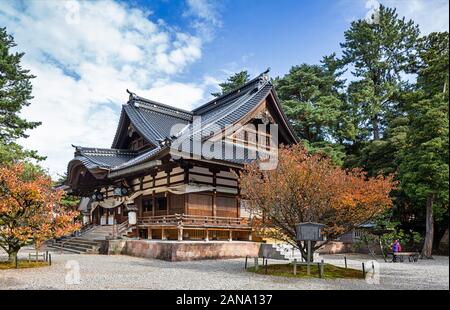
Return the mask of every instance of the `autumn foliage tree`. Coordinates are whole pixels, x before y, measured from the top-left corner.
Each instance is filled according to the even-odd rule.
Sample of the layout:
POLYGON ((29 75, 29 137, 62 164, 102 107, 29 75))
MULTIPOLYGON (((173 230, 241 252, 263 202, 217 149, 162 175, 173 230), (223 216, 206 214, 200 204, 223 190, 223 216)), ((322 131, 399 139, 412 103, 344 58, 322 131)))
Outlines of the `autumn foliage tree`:
POLYGON ((46 240, 50 238, 63 236, 79 229, 80 225, 74 221, 79 212, 67 210, 59 204, 62 196, 62 191, 57 191, 53 189, 50 177, 41 172, 31 168, 26 163, 13 164, 15 165, 0 166, 0 246, 8 253, 10 261, 14 261, 20 248, 26 245, 33 244, 38 248, 46 240))
MULTIPOLYGON (((370 178, 361 169, 345 170, 334 165, 329 158, 321 154, 309 154, 303 146, 297 145, 287 147, 282 147, 279 151, 277 168, 273 170, 261 170, 257 161, 245 166, 239 177, 243 198, 248 200, 247 207, 254 216, 253 224, 255 229, 264 236, 288 242, 298 247, 306 259, 306 250, 303 243, 296 241, 296 224, 304 222, 317 222, 325 224, 324 231, 327 237, 327 242, 367 222, 386 211, 392 204, 389 194, 395 186, 392 176, 381 176, 370 178)), ((324 242, 313 244, 314 251, 324 245, 324 242)))

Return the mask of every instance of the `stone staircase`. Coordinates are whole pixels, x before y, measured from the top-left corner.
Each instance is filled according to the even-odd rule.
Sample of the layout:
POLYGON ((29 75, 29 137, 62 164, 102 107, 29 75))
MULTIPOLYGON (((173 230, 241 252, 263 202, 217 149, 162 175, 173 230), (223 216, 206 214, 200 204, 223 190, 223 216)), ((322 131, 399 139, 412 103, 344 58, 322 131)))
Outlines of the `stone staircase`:
POLYGON ((113 226, 103 226, 97 225, 99 226, 94 226, 90 229, 82 233, 81 236, 83 239, 92 240, 104 240, 108 237, 112 237, 113 235, 113 226))
MULTIPOLYGON (((82 231, 78 236, 72 237, 66 237, 56 240, 52 240, 47 243, 47 247, 51 248, 72 253, 85 254, 98 254, 101 243, 101 241, 110 238, 114 235, 113 226, 93 226, 88 229, 82 231)), ((120 233, 126 236, 128 231, 127 229, 121 229, 120 233)), ((121 225, 125 227, 127 225, 121 225)))
POLYGON ((92 240, 86 239, 82 237, 67 237, 69 238, 64 238, 57 240, 52 240, 51 242, 47 243, 47 247, 63 251, 63 252, 67 252, 79 254, 98 254, 101 243, 101 240, 92 240))
MULTIPOLYGON (((300 250, 296 248, 289 244, 283 243, 279 243, 275 244, 261 244, 260 257, 264 256, 265 257, 271 259, 285 260, 292 261, 295 259, 299 262, 304 261, 301 254, 300 250)), ((320 261, 320 257, 319 253, 313 253, 313 261, 320 261)))

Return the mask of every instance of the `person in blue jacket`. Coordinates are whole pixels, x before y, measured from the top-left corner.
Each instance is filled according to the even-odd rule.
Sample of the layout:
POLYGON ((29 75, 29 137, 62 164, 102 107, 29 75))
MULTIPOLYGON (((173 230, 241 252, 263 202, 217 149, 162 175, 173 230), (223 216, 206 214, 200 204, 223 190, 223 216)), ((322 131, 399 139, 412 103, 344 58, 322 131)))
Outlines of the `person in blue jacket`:
POLYGON ((395 240, 394 241, 394 242, 392 246, 392 250, 395 254, 396 253, 401 251, 401 246, 397 239, 395 240))

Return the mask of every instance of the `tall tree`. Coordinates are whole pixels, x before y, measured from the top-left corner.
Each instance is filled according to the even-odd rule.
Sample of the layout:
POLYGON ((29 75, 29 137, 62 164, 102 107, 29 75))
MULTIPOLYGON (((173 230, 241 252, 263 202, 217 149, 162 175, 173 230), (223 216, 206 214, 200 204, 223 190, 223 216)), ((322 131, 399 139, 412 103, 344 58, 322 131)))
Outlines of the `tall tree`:
POLYGON ((346 140, 353 139, 354 127, 350 115, 345 113, 345 98, 341 92, 344 81, 339 79, 341 74, 338 70, 337 61, 334 54, 323 58, 321 65, 312 65, 304 64, 293 66, 285 76, 276 78, 274 84, 285 111, 298 135, 304 140, 312 152, 321 151, 332 157, 335 162, 341 163, 344 154, 342 145, 346 140))
POLYGON ((79 212, 69 211, 59 205, 61 198, 62 192, 53 189, 51 179, 40 170, 30 164, 22 164, 4 165, 0 165, 0 246, 8 253, 10 261, 14 261, 20 248, 33 242, 37 248, 47 239, 54 237, 60 237, 79 229, 80 225, 74 221, 79 212))
POLYGON ((343 63, 353 69, 352 74, 358 79, 351 82, 348 89, 350 101, 356 107, 366 139, 378 140, 382 138, 383 130, 386 125, 387 117, 396 107, 393 97, 400 86, 402 73, 406 72, 413 56, 419 32, 418 26, 411 20, 399 19, 395 9, 387 8, 381 5, 378 12, 378 16, 373 21, 359 20, 352 22, 350 29, 345 32, 345 42, 341 44, 343 51, 343 63))
MULTIPOLYGON (((279 150, 278 164, 275 170, 261 170, 257 162, 245 166, 240 175, 240 181, 243 197, 249 200, 247 206, 250 212, 256 216, 253 222, 257 231, 266 236, 286 241, 298 247, 306 259, 306 252, 305 245, 296 240, 296 227, 298 223, 311 221, 326 224, 324 230, 327 236, 327 240, 331 240, 351 230, 381 214, 393 205, 389 194, 395 185, 391 176, 385 177, 367 178, 366 174, 359 169, 348 171, 333 165, 330 159, 319 154, 311 154, 298 144, 291 147, 284 147, 279 150)), ((323 243, 313 244, 313 248, 317 249, 324 245, 323 243)))
POLYGON ((449 46, 448 33, 434 33, 420 39, 418 46, 418 55, 419 59, 416 63, 417 77, 417 91, 409 95, 407 108, 409 123, 409 128, 407 138, 407 146, 401 158, 400 173, 401 186, 408 196, 415 200, 417 205, 425 206, 426 232, 422 255, 426 257, 432 257, 434 233, 434 223, 436 217, 441 217, 448 212, 449 180, 449 116, 448 112, 449 98, 448 86, 449 76, 448 70, 449 66, 448 52, 449 46))
POLYGON ((250 76, 246 70, 243 70, 227 78, 227 81, 224 82, 219 84, 220 89, 222 90, 220 92, 212 93, 213 97, 218 97, 223 95, 233 90, 242 86, 249 81, 250 76))
POLYGON ((32 129, 40 125, 40 122, 31 122, 18 116, 22 109, 30 104, 32 89, 31 80, 35 77, 29 73, 29 70, 23 69, 20 63, 24 53, 14 53, 10 50, 16 45, 12 36, 8 35, 5 28, 0 28, 0 162, 7 162, 28 157, 33 157, 39 159, 43 159, 37 155, 36 152, 23 150, 15 141, 19 138, 25 138, 29 136, 25 133, 28 129, 32 129))

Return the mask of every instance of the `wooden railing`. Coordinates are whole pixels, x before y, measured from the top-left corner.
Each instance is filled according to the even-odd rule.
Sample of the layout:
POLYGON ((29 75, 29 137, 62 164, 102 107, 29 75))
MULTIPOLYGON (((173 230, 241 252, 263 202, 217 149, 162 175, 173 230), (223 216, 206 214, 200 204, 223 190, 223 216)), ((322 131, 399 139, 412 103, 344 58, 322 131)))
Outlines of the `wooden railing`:
POLYGON ((128 220, 125 221, 119 224, 114 224, 113 230, 113 234, 112 235, 114 238, 123 235, 131 226, 128 221, 128 220))
POLYGON ((138 226, 156 226, 160 225, 163 226, 167 225, 184 226, 189 226, 224 227, 250 227, 250 225, 247 218, 224 217, 212 216, 184 215, 186 214, 175 214, 171 215, 157 216, 152 216, 142 217, 138 218, 138 226))

